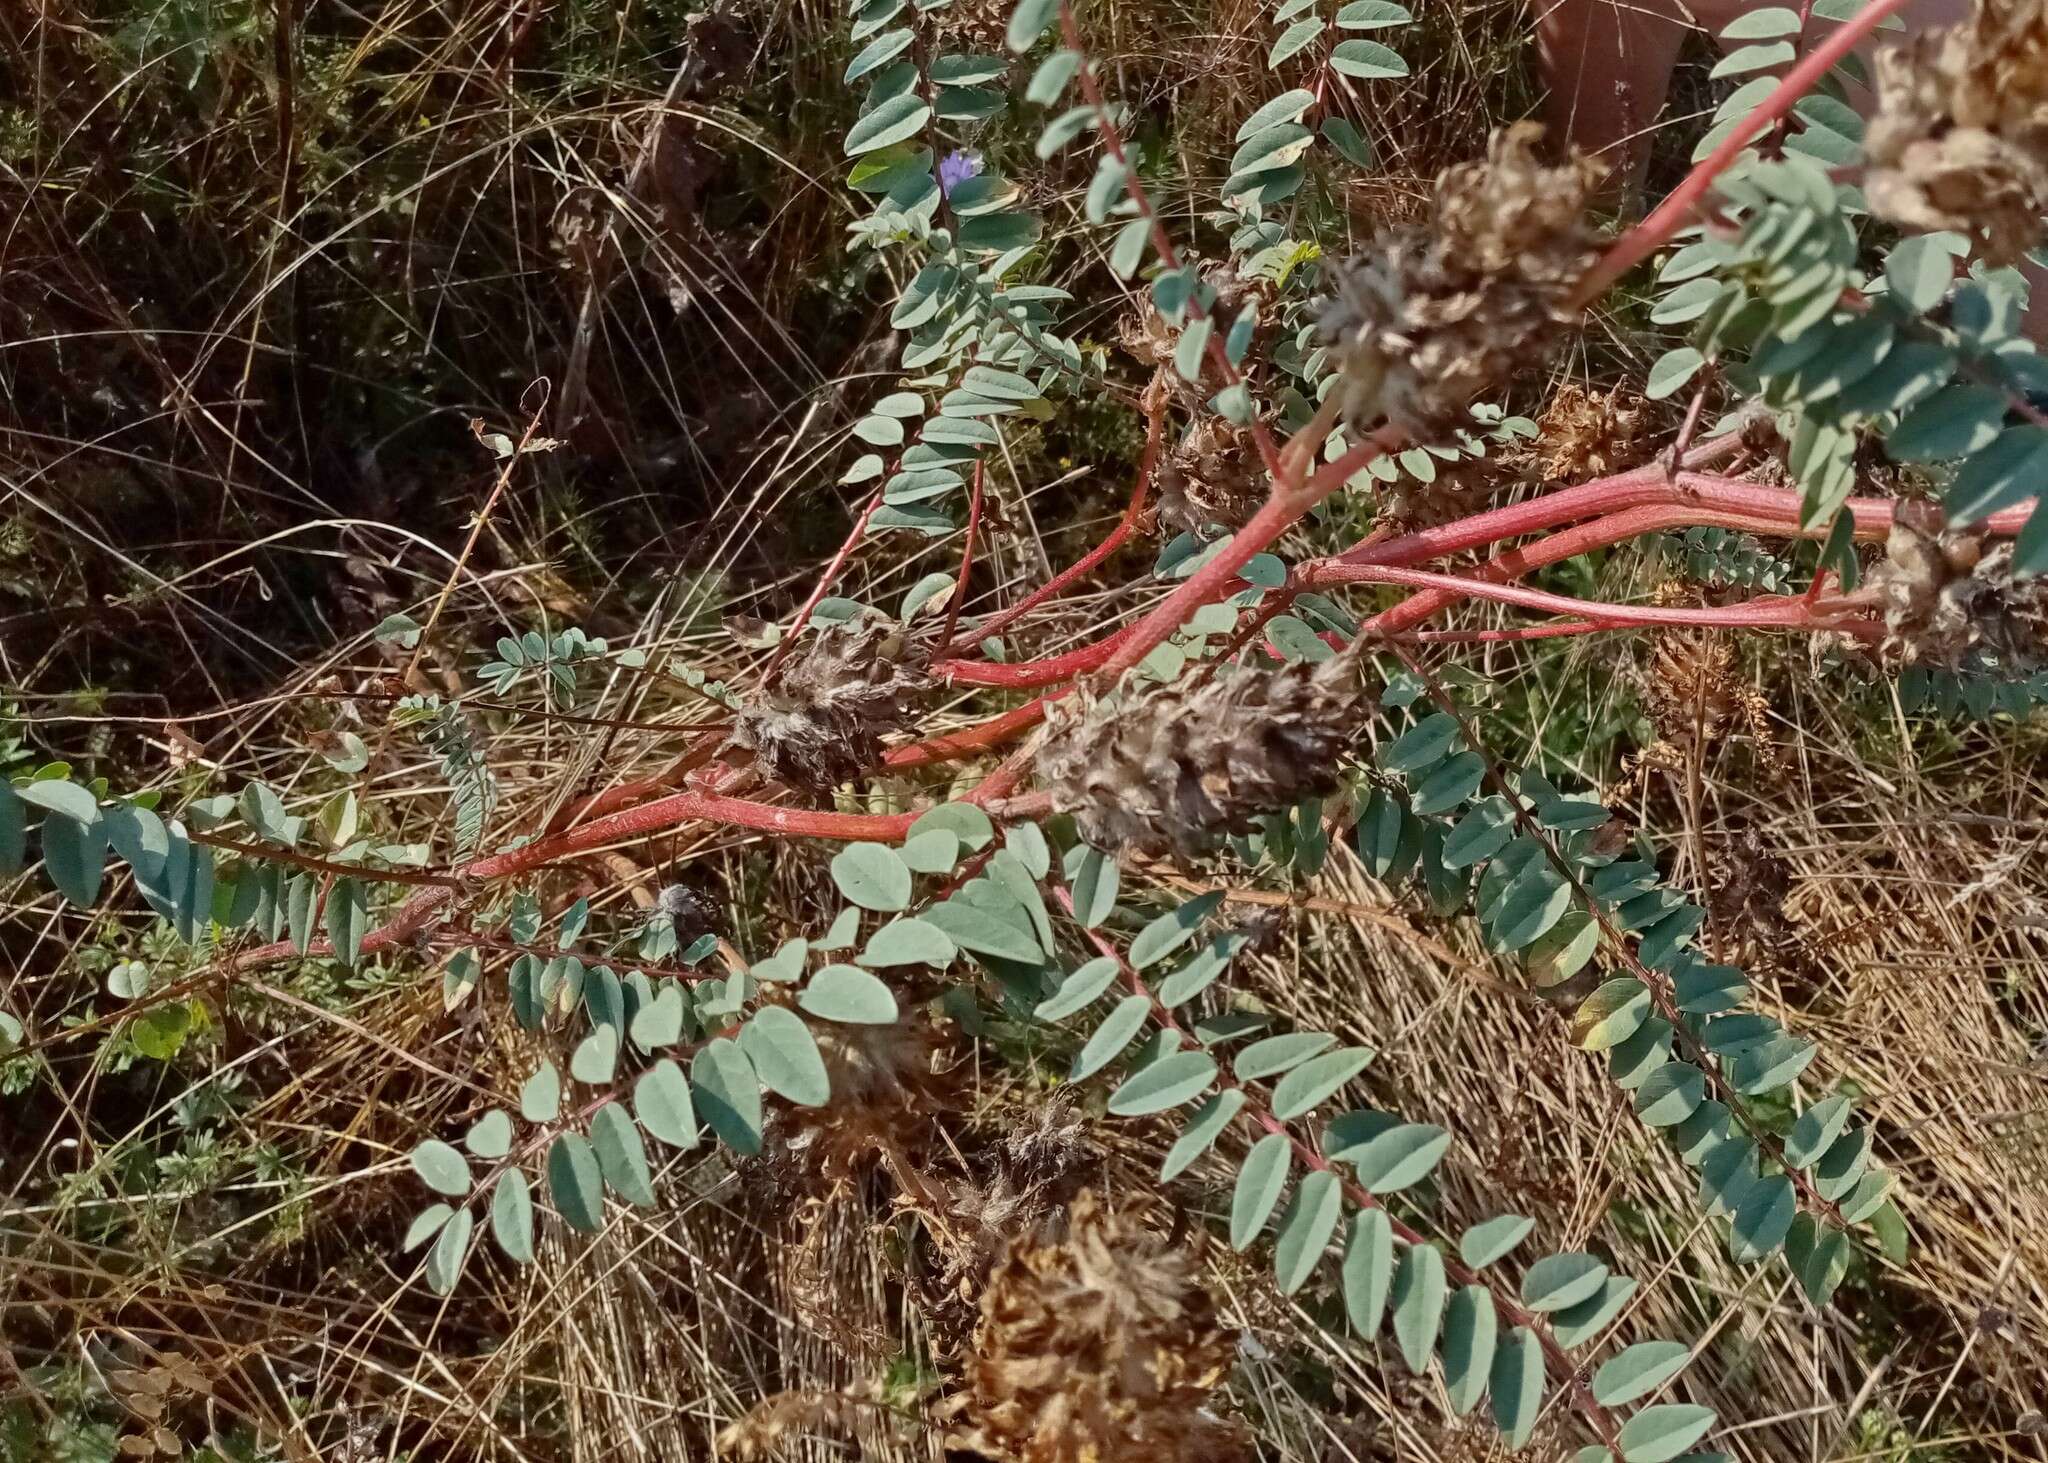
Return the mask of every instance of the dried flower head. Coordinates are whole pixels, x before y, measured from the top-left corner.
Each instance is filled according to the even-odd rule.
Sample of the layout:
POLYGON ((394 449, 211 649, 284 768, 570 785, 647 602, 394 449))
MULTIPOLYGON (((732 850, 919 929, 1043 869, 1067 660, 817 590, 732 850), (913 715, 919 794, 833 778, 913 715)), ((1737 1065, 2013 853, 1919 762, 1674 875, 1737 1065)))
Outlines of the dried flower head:
POLYGON ((889 625, 876 623, 857 630, 824 631, 815 636, 806 651, 792 662, 779 683, 763 688, 743 707, 727 745, 752 751, 760 764, 779 779, 821 798, 880 763, 884 734, 906 729, 915 715, 914 699, 924 678, 905 663, 906 643, 889 625))
POLYGON ((673 926, 678 935, 692 935, 717 929, 719 923, 717 907, 707 896, 686 884, 677 883, 664 886, 655 899, 655 909, 659 917, 666 918, 673 926))
POLYGON ((1247 429, 1237 427, 1214 415, 1199 416, 1159 468, 1156 517, 1161 527, 1175 532, 1200 530, 1213 523, 1235 528, 1246 522, 1262 502, 1264 485, 1247 429))
POLYGON ((2048 580, 2015 576, 2013 546, 2007 541, 1987 548, 1982 529, 1948 530, 1944 513, 1933 503, 1914 499, 1898 506, 1887 541, 1885 560, 1873 568, 1870 579, 1882 602, 1886 629, 1885 649, 1909 662, 1924 662, 1951 668, 1992 666, 2005 675, 2025 675, 2048 665, 2048 580))
POLYGON ((916 1146, 932 1115, 955 1107, 958 1083, 951 1048, 951 1027, 933 1018, 917 1014, 886 1025, 819 1024, 813 1031, 829 1080, 830 1101, 822 1108, 790 1107, 776 1119, 786 1149, 829 1181, 850 1177, 877 1157, 900 1154, 916 1146))
POLYGON ((1112 1459, 1142 1459, 1165 1463, 1212 1463, 1250 1458, 1247 1430, 1209 1411, 1206 1404, 1227 1373, 1235 1345, 1218 1320, 1188 1245, 1168 1243, 1125 1217, 1108 1213, 1087 1192, 1071 1207, 1067 1236, 1061 1243, 1014 1241, 990 1278, 967 1377, 965 1446, 1018 1463, 1092 1463, 1112 1459))
POLYGON ((1438 177, 1429 223, 1383 235, 1373 250, 1338 267, 1334 296, 1325 306, 1318 326, 1337 357, 1345 418, 1361 428, 1382 418, 1417 441, 1437 440, 1463 422, 1471 400, 1541 357, 1558 333, 1578 318, 1570 297, 1598 255, 1598 242, 1585 220, 1586 205, 1605 170, 1596 160, 1578 155, 1561 167, 1544 166, 1534 155, 1539 126, 1518 124, 1494 134, 1486 161, 1452 167, 1438 177))
POLYGON ((1052 705, 1048 736, 1037 754, 1037 773, 1057 809, 1074 815, 1088 840, 1099 847, 1191 858, 1230 834, 1251 831, 1256 817, 1335 788, 1337 759, 1370 714, 1374 699, 1363 687, 1359 654, 1352 650, 1316 665, 1296 663, 1269 670, 1244 668, 1200 684, 1158 684, 1127 678, 1114 701, 1085 690, 1052 705))
POLYGON ((1596 392, 1574 383, 1566 383, 1557 389, 1542 417, 1540 435, 1532 447, 1546 481, 1557 483, 1575 481, 1617 472, 1640 461, 1644 455, 1641 407, 1624 406, 1619 392, 1596 392))
POLYGON ((1878 110, 1867 131, 1865 191, 1874 212, 1908 229, 1961 231, 1971 235, 1983 257, 1993 264, 2013 264, 2042 237, 2042 214, 2048 211, 2048 10, 2036 0, 1978 0, 1970 20, 1880 52, 1877 59, 1878 110))
POLYGON ((1798 951, 1801 934, 1785 908, 1793 889, 1791 865, 1768 845, 1756 827, 1743 824, 1724 839, 1709 875, 1708 911, 1721 946, 1745 969, 1785 970, 1798 951))
POLYGON ((871 1396, 797 1388, 770 1394, 718 1433, 718 1449, 748 1463, 783 1455, 801 1440, 831 1437, 857 1439, 862 1422, 889 1421, 891 1413, 871 1396))
POLYGON ((1777 765, 1777 751, 1769 720, 1769 700, 1742 674, 1730 637, 1715 632, 1673 630, 1658 636, 1645 680, 1647 708, 1661 740, 1699 757, 1718 744, 1737 723, 1749 730, 1759 761, 1768 769, 1777 765))

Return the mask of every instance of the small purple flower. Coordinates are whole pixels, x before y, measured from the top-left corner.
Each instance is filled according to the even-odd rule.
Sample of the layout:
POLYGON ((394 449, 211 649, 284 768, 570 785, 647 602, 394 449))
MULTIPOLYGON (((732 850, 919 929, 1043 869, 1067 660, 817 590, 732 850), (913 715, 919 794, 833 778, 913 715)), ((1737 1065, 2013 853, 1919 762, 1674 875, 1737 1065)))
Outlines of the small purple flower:
POLYGON ((981 174, 983 167, 982 157, 976 152, 963 149, 950 152, 940 160, 938 167, 938 180, 942 196, 950 198, 958 184, 981 174))

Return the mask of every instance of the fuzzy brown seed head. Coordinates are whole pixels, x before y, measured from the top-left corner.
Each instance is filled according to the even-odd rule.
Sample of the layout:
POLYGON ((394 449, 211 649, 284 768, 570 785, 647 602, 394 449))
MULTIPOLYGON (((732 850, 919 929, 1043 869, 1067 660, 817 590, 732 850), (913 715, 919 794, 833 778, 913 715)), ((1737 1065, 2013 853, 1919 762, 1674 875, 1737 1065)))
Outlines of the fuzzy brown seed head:
POLYGON ((1874 212, 1910 230, 1959 230, 1971 235, 1984 259, 1997 265, 2013 264, 2042 237, 2042 214, 2048 211, 2048 9, 2037 0, 1979 0, 1970 20, 1888 49, 1877 56, 1878 111, 1868 128, 1864 150, 1869 167, 1864 189, 1874 212))
POLYGON ((2026 675, 2048 665, 2048 580, 2015 576, 2012 544, 2006 541, 1987 547, 1982 529, 1948 530, 1942 510, 1924 500, 1901 503, 1886 541, 1886 559, 1873 568, 1869 579, 1880 595, 1887 632, 1885 649, 1904 660, 1955 668, 1993 668, 2005 675, 2026 675))
POLYGON ((1126 680, 1114 702, 1085 690, 1054 704, 1048 715, 1049 733, 1037 755, 1037 774, 1058 810, 1074 815, 1088 841, 1100 848, 1192 859, 1229 835, 1251 831, 1257 817, 1335 788, 1338 759, 1372 712, 1373 698, 1362 686, 1358 654, 1351 651, 1317 665, 1297 663, 1270 670, 1242 669, 1195 686, 1126 680))
POLYGON ((1522 123, 1494 134, 1486 161, 1449 168, 1437 180, 1430 223, 1384 235, 1373 250, 1340 266, 1319 326, 1337 358, 1346 419, 1362 428, 1383 418, 1418 442, 1436 441, 1465 420, 1465 408, 1474 398, 1539 360, 1559 333, 1578 318, 1570 297, 1598 255, 1598 241, 1585 220, 1586 205, 1605 170, 1597 161, 1578 155, 1561 167, 1545 166, 1534 156, 1539 127, 1522 123))
POLYGON ((1067 1238, 1058 1244, 1013 1241, 984 1293, 964 1409, 972 1430, 965 1442, 989 1454, 1021 1463, 1105 1463, 1112 1459, 1143 1459, 1166 1463, 1219 1463, 1250 1458, 1249 1438, 1243 1427, 1213 1414, 1205 1405, 1227 1374, 1234 1348, 1202 1283, 1188 1245, 1169 1243, 1082 1194, 1071 1207, 1067 1238))
POLYGON ((884 734, 905 730, 916 716, 915 700, 925 678, 905 664, 905 648, 899 632, 875 623, 859 630, 824 631, 815 636, 806 651, 792 662, 780 682, 758 692, 741 711, 727 746, 752 751, 761 765, 780 780, 821 798, 876 766, 882 758, 884 734))
POLYGON ((1237 427, 1211 414, 1197 418, 1161 466, 1156 514, 1160 527, 1171 532, 1197 532, 1211 524, 1240 527, 1251 517, 1263 500, 1263 483, 1248 429, 1237 427))

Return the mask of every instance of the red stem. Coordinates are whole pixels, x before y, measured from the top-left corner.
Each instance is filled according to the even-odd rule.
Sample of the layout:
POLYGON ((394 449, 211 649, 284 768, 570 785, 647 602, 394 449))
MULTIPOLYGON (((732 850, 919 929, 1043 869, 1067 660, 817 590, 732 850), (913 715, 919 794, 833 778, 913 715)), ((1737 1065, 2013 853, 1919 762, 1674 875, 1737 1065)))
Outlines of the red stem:
MULTIPOLYGON (((1127 541, 1140 521, 1156 466, 1163 431, 1164 397, 1162 392, 1158 405, 1148 413, 1147 439, 1136 484, 1125 513, 1105 539, 1081 559, 1026 596, 1023 600, 975 628, 976 637, 984 639, 998 634, 1019 618, 1104 562, 1127 541)), ((949 636, 945 642, 949 652, 957 650, 949 636)))
POLYGON ((954 592, 948 605, 944 629, 939 641, 941 645, 951 646, 961 607, 967 594, 983 498, 985 479, 985 463, 977 457, 974 466, 968 520, 966 526, 962 561, 954 592))
POLYGON ((1840 60, 1896 10, 1902 9, 1907 0, 1874 0, 1791 69, 1768 96, 1641 222, 1622 235, 1581 282, 1572 303, 1579 309, 1586 308, 1633 267, 1678 232, 1715 181, 1765 129, 1785 114, 1840 60))
POLYGON ((763 675, 764 683, 773 683, 782 663, 793 649, 802 631, 816 607, 823 599, 850 556, 862 539, 869 521, 882 504, 883 494, 877 489, 855 522, 848 536, 830 563, 773 653, 763 675))
MULTIPOLYGON (((1331 565, 1324 582, 1394 583, 1441 590, 1455 597, 1487 599, 1528 608, 1578 616, 1609 628, 1625 625, 1683 626, 1820 627, 1830 618, 1826 609, 1809 604, 1803 597, 1767 596, 1728 606, 1694 608, 1612 605, 1531 589, 1519 588, 1462 576, 1388 566, 1331 565)), ((1845 601, 1830 602, 1838 609, 1847 606, 1845 601)))

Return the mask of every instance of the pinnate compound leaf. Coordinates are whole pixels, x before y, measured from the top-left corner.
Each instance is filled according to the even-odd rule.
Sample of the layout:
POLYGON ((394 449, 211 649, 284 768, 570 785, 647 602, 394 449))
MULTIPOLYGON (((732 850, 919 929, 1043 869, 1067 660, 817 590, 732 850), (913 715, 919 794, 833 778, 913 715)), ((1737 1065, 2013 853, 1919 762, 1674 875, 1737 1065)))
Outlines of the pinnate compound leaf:
POLYGON ((61 777, 44 777, 14 787, 14 794, 23 802, 35 805, 84 826, 91 826, 99 823, 100 815, 97 800, 87 788, 61 777))
POLYGON ((1341 1271, 1343 1294, 1348 1321, 1361 1340, 1370 1341, 1378 1332, 1392 1288, 1395 1269, 1394 1242, 1390 1218, 1382 1209, 1374 1208, 1361 1211, 1352 1221, 1341 1271))
POLYGON ((1346 40, 1333 47, 1328 63, 1336 70, 1348 76, 1364 79, 1394 78, 1409 74, 1408 64, 1399 54, 1381 43, 1367 40, 1346 40))
POLYGON ((552 1121, 560 1114, 561 1078, 559 1072, 551 1062, 545 1060, 522 1084, 520 1091, 520 1115, 530 1122, 543 1123, 552 1121))
POLYGON ((1785 1161, 1794 1168, 1807 1168, 1820 1158, 1833 1144, 1846 1126, 1850 1115, 1850 1099, 1839 1094, 1816 1103, 1800 1116, 1784 1145, 1785 1161))
POLYGON ((1006 42, 1010 51, 1020 54, 1030 48, 1058 12, 1058 0, 1019 0, 1008 21, 1006 32, 1006 42))
POLYGON ((1670 1127, 1682 1122, 1697 1109, 1705 1095, 1706 1076, 1699 1068, 1681 1061, 1669 1061, 1649 1074, 1635 1091, 1634 1104, 1638 1117, 1647 1125, 1654 1127, 1670 1127))
POLYGON ((958 948, 978 954, 1035 965, 1046 957, 1032 930, 1002 918, 957 896, 922 912, 919 918, 941 930, 958 948))
POLYGON ((634 1111, 643 1129, 664 1143, 682 1150, 696 1146, 699 1137, 689 1083, 676 1063, 665 1057, 652 1065, 636 1080, 633 1095, 634 1111))
POLYGON ((921 964, 942 969, 953 961, 958 949, 949 937, 935 926, 916 918, 906 916, 892 921, 875 932, 858 958, 858 964, 874 967, 892 967, 909 964, 921 964))
MULTIPOLYGON (((53 886, 73 904, 88 909, 95 903, 101 888, 107 852, 106 829, 96 816, 89 822, 81 822, 65 814, 53 813, 42 821, 40 839, 45 871, 53 886)), ((47 782, 30 784, 20 790, 24 795, 35 788, 72 786, 66 783, 47 782)))
POLYGON ((1527 1327, 1517 1327, 1497 1346, 1490 1377, 1491 1408, 1496 1425, 1512 1450, 1518 1450, 1530 1440, 1540 1413, 1544 1382, 1544 1359, 1540 1343, 1527 1327))
POLYGON ((1162 1163, 1160 1177, 1163 1183, 1177 1177, 1214 1146, 1216 1142, 1245 1105, 1247 1099, 1243 1091, 1232 1088, 1213 1094, 1172 1145, 1162 1163))
POLYGON ((611 1102, 600 1107, 590 1118, 589 1135, 604 1183, 623 1199, 637 1207, 652 1208, 656 1202, 644 1145, 637 1127, 623 1103, 611 1102))
POLYGON ((1607 1050, 1632 1036, 1650 1014, 1651 996, 1642 982, 1630 976, 1605 982, 1580 1007, 1574 1018, 1573 1035, 1578 1044, 1590 1051, 1607 1050))
POLYGON ((1115 906, 1120 880, 1120 869, 1114 857, 1090 846, 1080 845, 1068 856, 1067 874, 1075 918, 1085 928, 1096 928, 1115 906))
POLYGON ((736 1042, 722 1037, 710 1041, 691 1059, 690 1078, 694 1105, 716 1136, 736 1151, 749 1156, 759 1153, 762 1144, 763 1116, 759 1080, 751 1062, 736 1042))
POLYGON ((1313 1058, 1289 1070, 1273 1088, 1272 1109, 1275 1117, 1285 1122, 1303 1115, 1325 1100, 1370 1063, 1374 1055, 1373 1049, 1360 1047, 1343 1049, 1313 1058))
POLYGON ((856 156, 883 148, 912 137, 922 129, 930 116, 930 109, 921 96, 913 92, 906 92, 884 100, 856 122, 848 132, 844 144, 845 155, 856 156))
POLYGON ((1781 1174, 1759 1180, 1746 1191, 1732 1219, 1729 1245, 1731 1257, 1739 1263, 1753 1263, 1772 1255, 1784 1242, 1797 1211, 1796 1192, 1789 1178, 1781 1174))
POLYGON ((417 1248, 438 1233, 456 1211, 445 1202, 435 1202, 424 1209, 414 1218, 401 1243, 401 1252, 409 1252, 417 1248))
POLYGON ((766 1088, 801 1106, 818 1107, 825 1105, 831 1095, 828 1073, 810 1029, 801 1018, 784 1006, 762 1006, 740 1031, 740 1042, 766 1088))
POLYGON ((1101 996, 1115 980, 1120 967, 1114 956, 1102 956, 1088 962, 1065 978, 1056 992, 1035 1008, 1034 1015, 1041 1021, 1058 1021, 1076 1013, 1101 996))
POLYGON ((1403 1190, 1427 1177, 1448 1150, 1451 1137, 1447 1130, 1433 1125, 1403 1124, 1384 1131, 1364 1142, 1331 1156, 1352 1165, 1362 1186, 1378 1195, 1403 1190))
POLYGON ((556 1138, 550 1148, 547 1163, 548 1191, 557 1210, 569 1225, 586 1233, 595 1233, 603 1227, 602 1171, 589 1142, 579 1134, 563 1133, 556 1138))
POLYGON ((1274 1254, 1276 1278, 1282 1294, 1292 1294, 1304 1284, 1320 1261, 1342 1214, 1342 1188, 1336 1174, 1322 1169, 1305 1175, 1279 1225, 1274 1254))
POLYGON ((1470 1412, 1479 1402, 1487 1387, 1497 1339, 1498 1322, 1490 1291, 1483 1285, 1471 1285, 1456 1292, 1446 1309, 1442 1347, 1445 1383, 1452 1410, 1460 1416, 1470 1412))
POLYGON ((493 1108, 482 1116, 469 1130, 464 1138, 464 1144, 474 1156, 488 1161, 503 1158, 510 1150, 513 1133, 511 1116, 501 1109, 493 1108))
POLYGON ((1413 1245, 1408 1248, 1397 1270, 1390 1295, 1392 1327, 1401 1355, 1410 1370, 1419 1374, 1426 1369, 1434 1351, 1442 1319, 1447 1287, 1442 1256, 1429 1245, 1413 1245))
POLYGON ((1540 1312, 1562 1311, 1594 1296, 1608 1276, 1608 1267, 1596 1257, 1586 1253, 1566 1253, 1547 1257, 1534 1263, 1524 1277, 1521 1290, 1524 1303, 1529 1309, 1540 1312))
POLYGON ((1648 374, 1644 395, 1652 400, 1661 400, 1676 393, 1686 385, 1705 363, 1705 358, 1699 350, 1690 346, 1682 346, 1666 352, 1653 364, 1648 374))
POLYGON ((1243 1252, 1265 1227, 1285 1187, 1290 1169, 1291 1146, 1287 1135, 1275 1133, 1261 1138, 1251 1149, 1241 1167, 1233 1191, 1229 1236, 1233 1248, 1243 1252))
POLYGON ((1624 1424, 1618 1437, 1623 1463, 1668 1463, 1685 1453, 1712 1428, 1717 1418, 1712 1408, 1687 1404, 1659 1404, 1641 1410, 1624 1424))
POLYGON ((507 1257, 520 1264, 531 1264, 534 1259, 533 1230, 533 1210, 529 1184, 523 1172, 514 1167, 501 1176, 493 1192, 491 1208, 491 1224, 493 1237, 507 1257))
POLYGON ((864 909, 892 912, 907 908, 912 890, 912 873, 895 849, 881 843, 857 842, 846 845, 831 861, 831 873, 835 884, 848 900, 864 909))
POLYGON ((618 1032, 614 1026, 604 1025, 598 1027, 579 1043, 572 1053, 570 1063, 570 1075, 576 1081, 595 1086, 607 1085, 614 1077, 619 1050, 618 1032))
POLYGON ((1222 891, 1213 891, 1191 900, 1148 924, 1133 940, 1127 957, 1133 969, 1142 969, 1156 962, 1190 939, 1199 925, 1222 903, 1222 891))
POLYGON ((1241 1081, 1255 1081, 1278 1075, 1321 1053, 1337 1041, 1332 1034, 1320 1032, 1297 1032, 1266 1038, 1251 1044, 1239 1052, 1233 1063, 1234 1075, 1241 1081))
POLYGON ((1592 1386, 1595 1399, 1605 1406, 1617 1407, 1654 1391, 1680 1372, 1690 1359, 1691 1349, 1680 1343, 1668 1341, 1650 1341, 1631 1346, 1604 1364, 1595 1375, 1592 1386))
POLYGON ((1160 1112, 1183 1104, 1202 1094, 1215 1080, 1217 1069, 1214 1059, 1200 1049, 1171 1053, 1151 1063, 1128 1078, 1112 1093, 1108 1101, 1108 1111, 1119 1116, 1140 1116, 1160 1112))
POLYGON ((854 965, 829 965, 812 977, 799 996, 799 1004, 804 1011, 820 1018, 849 1024, 884 1025, 895 1022, 899 1014, 897 1002, 887 985, 870 973, 854 965))
POLYGON ((934 828, 907 839, 899 851, 902 860, 913 872, 934 875, 950 873, 958 862, 961 849, 960 837, 950 829, 934 828))
POLYGON ((640 1007, 634 1014, 628 1027, 632 1042, 644 1052, 651 1052, 673 1044, 681 1039, 685 1013, 685 1001, 680 987, 670 984, 658 992, 652 1001, 640 1007))
POLYGON ((474 1227, 474 1216, 465 1208, 456 1211, 441 1230, 427 1258, 425 1276, 430 1289, 438 1296, 450 1295, 458 1281, 467 1258, 474 1227))
POLYGON ((1474 1225, 1466 1230, 1460 1241, 1460 1258, 1468 1268, 1476 1270, 1498 1261, 1519 1246, 1534 1229, 1535 1220, 1508 1213, 1474 1225))
POLYGON ((1080 1081, 1098 1071, 1126 1048, 1144 1026, 1151 1004, 1146 996, 1132 995, 1123 999, 1100 1024, 1076 1056, 1070 1070, 1069 1081, 1080 1081))
POLYGON ((952 802, 933 807, 920 816, 909 826, 908 837, 913 838, 931 829, 943 829, 953 832, 967 851, 979 851, 994 839, 994 823, 983 810, 971 803, 952 802))
POLYGON ((411 1164, 418 1176, 435 1192, 459 1198, 469 1193, 472 1177, 468 1162, 455 1147, 438 1139, 429 1139, 417 1146, 410 1155, 411 1164))

